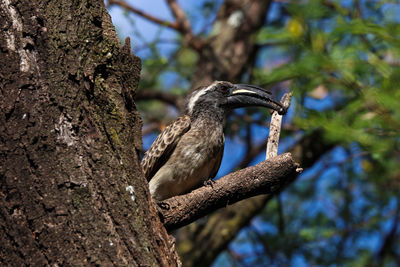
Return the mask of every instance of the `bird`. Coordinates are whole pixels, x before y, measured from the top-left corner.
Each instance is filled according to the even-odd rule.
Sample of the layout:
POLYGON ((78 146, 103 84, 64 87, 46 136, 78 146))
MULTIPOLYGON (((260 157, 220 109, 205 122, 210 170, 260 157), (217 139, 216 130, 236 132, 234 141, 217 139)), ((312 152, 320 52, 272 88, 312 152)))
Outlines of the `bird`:
POLYGON ((280 114, 285 114, 286 110, 281 103, 273 99, 270 92, 258 86, 245 84, 235 84, 225 81, 216 81, 209 85, 201 87, 193 91, 186 99, 184 114, 168 126, 160 133, 151 146, 146 152, 141 162, 142 169, 149 184, 149 190, 152 197, 158 201, 187 193, 199 187, 207 181, 212 181, 219 169, 223 154, 225 140, 223 130, 224 118, 231 109, 250 106, 258 106, 265 107, 275 110, 280 114))

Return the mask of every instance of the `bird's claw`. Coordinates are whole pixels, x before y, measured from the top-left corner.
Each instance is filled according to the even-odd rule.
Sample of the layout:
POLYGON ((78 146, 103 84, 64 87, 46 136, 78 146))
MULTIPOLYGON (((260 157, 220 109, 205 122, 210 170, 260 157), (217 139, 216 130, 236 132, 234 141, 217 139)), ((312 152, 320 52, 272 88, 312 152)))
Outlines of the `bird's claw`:
POLYGON ((170 207, 169 203, 161 201, 158 201, 157 204, 157 206, 164 210, 169 210, 170 208, 170 207))
POLYGON ((213 189, 213 186, 215 182, 213 179, 209 179, 205 181, 204 182, 204 186, 211 186, 213 189))
POLYGON ((168 210, 170 209, 170 205, 166 202, 161 201, 157 201, 156 204, 157 204, 156 206, 158 214, 162 223, 164 223, 164 219, 163 210, 168 210))

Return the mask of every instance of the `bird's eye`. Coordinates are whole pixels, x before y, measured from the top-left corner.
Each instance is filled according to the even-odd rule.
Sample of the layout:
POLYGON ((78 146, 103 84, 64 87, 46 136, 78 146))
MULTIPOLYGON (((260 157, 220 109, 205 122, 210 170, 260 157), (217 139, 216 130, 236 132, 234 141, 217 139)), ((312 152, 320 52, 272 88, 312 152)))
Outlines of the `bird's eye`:
POLYGON ((223 85, 220 87, 220 91, 224 94, 230 93, 229 92, 229 87, 225 85, 223 85))

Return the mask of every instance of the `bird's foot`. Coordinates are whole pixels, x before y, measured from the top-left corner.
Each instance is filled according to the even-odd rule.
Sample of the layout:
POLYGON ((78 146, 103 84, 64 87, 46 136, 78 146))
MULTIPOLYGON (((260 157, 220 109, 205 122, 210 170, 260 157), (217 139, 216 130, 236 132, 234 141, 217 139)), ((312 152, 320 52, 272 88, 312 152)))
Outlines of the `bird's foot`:
POLYGON ((170 207, 169 203, 161 201, 158 201, 157 204, 157 206, 164 210, 169 210, 170 208, 170 207))
POLYGON ((209 180, 204 181, 204 186, 211 186, 213 189, 213 186, 215 182, 215 180, 211 179, 207 179, 209 180))
POLYGON ((156 204, 157 211, 160 219, 162 223, 164 223, 164 219, 163 210, 168 210, 170 209, 170 205, 168 203, 161 201, 157 201, 156 204))

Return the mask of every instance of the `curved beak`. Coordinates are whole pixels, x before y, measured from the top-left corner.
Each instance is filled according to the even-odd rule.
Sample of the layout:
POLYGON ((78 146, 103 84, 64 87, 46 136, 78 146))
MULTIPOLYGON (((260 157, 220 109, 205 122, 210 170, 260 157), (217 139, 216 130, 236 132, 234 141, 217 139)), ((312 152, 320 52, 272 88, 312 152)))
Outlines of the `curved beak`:
POLYGON ((285 114, 286 110, 281 103, 271 98, 271 93, 265 89, 257 86, 244 84, 235 84, 230 93, 227 97, 227 101, 226 105, 231 108, 236 108, 254 106, 261 106, 265 107, 270 108, 277 111, 281 115, 285 114))

